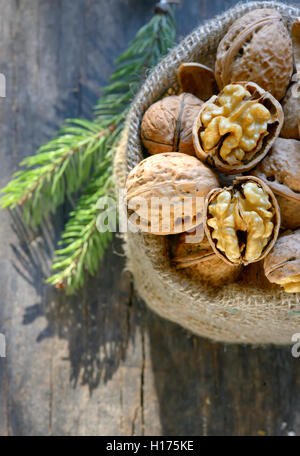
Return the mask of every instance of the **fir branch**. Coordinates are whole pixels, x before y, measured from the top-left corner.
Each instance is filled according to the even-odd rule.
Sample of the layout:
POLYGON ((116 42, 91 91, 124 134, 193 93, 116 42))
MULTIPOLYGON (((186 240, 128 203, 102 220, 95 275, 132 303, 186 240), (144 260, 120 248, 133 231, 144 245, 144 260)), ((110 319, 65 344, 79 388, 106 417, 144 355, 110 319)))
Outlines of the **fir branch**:
POLYGON ((60 244, 61 248, 55 252, 56 256, 53 263, 52 270, 57 271, 46 281, 60 289, 66 289, 67 294, 73 294, 78 288, 82 287, 85 281, 85 273, 87 272, 91 275, 95 274, 98 268, 99 262, 102 259, 108 245, 111 241, 113 237, 112 231, 100 232, 97 230, 96 221, 99 214, 97 207, 97 203, 101 197, 113 196, 112 161, 113 149, 110 147, 110 152, 106 153, 98 169, 98 175, 95 175, 87 186, 77 205, 65 227, 60 244))
POLYGON ((4 195, 1 199, 0 204, 1 208, 14 208, 18 205, 23 206, 24 218, 28 225, 37 226, 50 212, 54 212, 59 205, 64 201, 65 197, 79 190, 81 186, 85 183, 90 175, 92 166, 97 162, 97 158, 105 139, 110 132, 110 128, 99 130, 98 124, 89 121, 76 119, 78 120, 67 120, 69 125, 62 129, 59 136, 41 147, 35 155, 25 158, 19 165, 26 168, 14 173, 14 179, 1 191, 4 195))
POLYGON ((112 193, 112 162, 115 149, 118 144, 123 127, 125 118, 132 100, 148 70, 155 65, 169 50, 175 44, 175 26, 172 7, 169 15, 157 14, 139 31, 127 50, 116 60, 119 65, 112 75, 109 84, 103 91, 103 96, 96 107, 97 123, 104 129, 113 127, 114 131, 105 137, 101 146, 101 156, 90 183, 83 192, 81 197, 66 226, 62 238, 61 244, 62 248, 56 251, 53 268, 56 273, 47 280, 58 288, 66 288, 68 294, 73 293, 84 284, 86 273, 94 275, 98 268, 99 262, 103 257, 106 248, 112 237, 112 233, 108 232, 100 233, 96 226, 98 214, 97 203, 99 199, 112 193))
POLYGON ((172 6, 167 14, 156 14, 145 26, 140 29, 126 51, 116 60, 117 66, 95 109, 95 119, 91 121, 75 119, 67 121, 67 125, 59 133, 57 137, 40 148, 35 155, 26 158, 19 164, 23 169, 15 173, 12 180, 0 191, 4 194, 0 200, 0 207, 12 209, 18 205, 23 206, 25 222, 34 226, 38 225, 50 212, 54 212, 65 199, 84 187, 82 194, 65 227, 60 244, 61 248, 57 251, 52 268, 57 272, 47 281, 60 288, 67 288, 67 293, 73 293, 84 284, 86 272, 94 275, 113 234, 109 232, 101 233, 97 231, 96 224, 99 213, 97 202, 101 197, 109 195, 113 190, 112 175, 112 163, 115 149, 119 141, 130 104, 146 74, 175 43, 175 26, 172 6))
POLYGON ((169 15, 157 14, 139 31, 127 50, 116 60, 119 65, 112 75, 109 85, 103 89, 103 95, 96 108, 96 120, 90 121, 77 119, 68 121, 68 125, 60 131, 57 137, 41 147, 34 156, 25 158, 19 165, 24 168, 15 173, 12 180, 1 191, 4 195, 0 200, 0 208, 14 208, 18 205, 22 206, 25 220, 28 225, 36 226, 62 203, 85 184, 90 176, 94 163, 99 160, 98 154, 109 133, 119 126, 123 125, 130 103, 140 84, 141 79, 148 67, 155 65, 160 57, 165 54, 174 43, 175 35, 175 28, 172 7, 169 15))
POLYGON ((123 123, 129 108, 131 102, 147 72, 174 46, 176 32, 173 7, 169 7, 169 14, 157 14, 144 26, 140 29, 126 51, 116 60, 118 66, 111 76, 109 85, 102 90, 102 96, 95 108, 97 118, 103 128, 113 125, 117 126, 123 123))

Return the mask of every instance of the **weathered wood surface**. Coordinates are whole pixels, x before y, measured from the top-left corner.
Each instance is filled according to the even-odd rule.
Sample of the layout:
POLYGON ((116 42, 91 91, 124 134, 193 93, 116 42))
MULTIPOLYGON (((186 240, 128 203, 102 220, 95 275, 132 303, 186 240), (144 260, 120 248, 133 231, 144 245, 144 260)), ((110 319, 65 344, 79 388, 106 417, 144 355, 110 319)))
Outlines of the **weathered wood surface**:
MULTIPOLYGON (((36 233, 27 233, 17 212, 12 216, 7 212, 0 213, 0 332, 5 334, 7 342, 7 358, 0 358, 0 435, 243 435, 300 433, 300 359, 291 358, 290 348, 257 348, 218 344, 192 336, 177 326, 161 319, 147 310, 134 294, 129 275, 123 272, 124 260, 120 243, 117 239, 103 262, 101 271, 76 298, 67 298, 44 285, 50 262, 51 249, 60 232, 64 218, 63 208, 52 222, 36 233)), ((21 158, 33 153, 39 145, 51 137, 65 117, 90 116, 92 108, 113 67, 113 61, 136 31, 152 15, 153 0, 0 0, 0 71, 6 75, 7 97, 0 100, 0 186, 6 184, 21 158)), ((236 2, 215 0, 185 0, 177 13, 180 37, 199 23, 236 2)))

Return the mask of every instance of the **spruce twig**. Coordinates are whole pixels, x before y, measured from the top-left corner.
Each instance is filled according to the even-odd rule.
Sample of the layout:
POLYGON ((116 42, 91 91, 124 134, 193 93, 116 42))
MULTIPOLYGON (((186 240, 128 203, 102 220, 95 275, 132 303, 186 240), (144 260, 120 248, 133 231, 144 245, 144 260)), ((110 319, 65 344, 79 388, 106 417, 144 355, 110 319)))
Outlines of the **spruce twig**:
POLYGON ((140 29, 126 51, 116 60, 118 67, 113 73, 110 79, 110 84, 101 91, 103 95, 96 106, 95 110, 99 120, 104 128, 111 125, 113 119, 114 125, 123 123, 129 108, 131 102, 147 72, 174 46, 176 31, 172 7, 169 7, 169 15, 157 14, 144 26, 140 29))
POLYGON ((24 169, 16 172, 12 181, 0 191, 5 195, 1 198, 1 208, 23 206, 23 213, 26 224, 34 226, 39 225, 43 218, 48 216, 50 212, 55 212, 58 206, 63 203, 66 197, 79 190, 89 177, 93 166, 97 160, 103 144, 105 136, 109 133, 109 129, 100 129, 96 123, 85 120, 67 120, 68 125, 62 129, 59 136, 41 147, 35 155, 25 158, 20 164, 24 169))
POLYGON ((109 135, 103 143, 103 153, 100 164, 93 174, 92 180, 83 193, 65 228, 61 244, 63 248, 57 251, 53 266, 56 273, 47 280, 59 288, 66 288, 68 293, 74 293, 84 282, 86 270, 92 275, 96 273, 99 262, 103 257, 105 250, 112 237, 111 232, 99 233, 96 227, 99 211, 96 206, 99 198, 113 193, 112 170, 112 160, 114 156, 114 152, 119 142, 125 119, 131 102, 149 68, 157 64, 159 60, 175 44, 175 25, 172 9, 169 15, 156 15, 139 31, 127 50, 116 60, 119 65, 112 75, 109 86, 105 88, 96 108, 97 121, 105 128, 114 125, 115 129, 114 133, 109 135))
POLYGON ((60 289, 66 289, 67 294, 72 294, 84 284, 86 272, 93 276, 97 271, 99 262, 103 257, 107 247, 113 238, 113 233, 109 231, 99 233, 96 223, 100 212, 97 208, 97 204, 100 198, 109 196, 114 199, 114 189, 112 173, 112 163, 115 149, 121 128, 107 137, 102 147, 103 153, 98 165, 97 170, 84 190, 76 206, 75 210, 71 212, 69 221, 66 223, 60 244, 61 248, 56 250, 52 268, 55 273, 46 281, 60 289))
POLYGON ((95 176, 87 186, 77 205, 65 227, 65 229, 60 242, 61 248, 56 251, 56 256, 53 265, 54 274, 46 281, 60 289, 66 288, 67 294, 72 294, 85 283, 85 271, 94 276, 98 268, 99 262, 102 259, 108 244, 110 243, 113 237, 113 233, 109 231, 99 233, 97 229, 96 222, 99 212, 97 208, 97 203, 100 198, 108 195, 113 196, 113 191, 112 170, 110 164, 112 159, 111 154, 107 154, 99 170, 99 176, 95 176))
POLYGON ((36 155, 24 159, 20 165, 25 168, 15 173, 12 181, 1 191, 4 195, 0 201, 0 206, 13 208, 19 205, 23 206, 25 219, 28 224, 38 225, 43 217, 54 211, 69 196, 81 189, 81 196, 66 225, 53 264, 54 275, 47 280, 58 288, 66 288, 68 293, 73 293, 84 284, 86 273, 95 274, 107 246, 112 238, 112 232, 99 233, 95 227, 99 211, 96 206, 99 198, 113 193, 112 170, 112 163, 115 150, 118 144, 130 104, 146 74, 175 43, 175 25, 172 6, 167 14, 155 14, 149 22, 139 30, 127 49, 116 61, 117 67, 111 76, 109 84, 102 91, 102 96, 95 108, 95 117, 93 121, 72 119, 56 138, 40 148, 36 155))

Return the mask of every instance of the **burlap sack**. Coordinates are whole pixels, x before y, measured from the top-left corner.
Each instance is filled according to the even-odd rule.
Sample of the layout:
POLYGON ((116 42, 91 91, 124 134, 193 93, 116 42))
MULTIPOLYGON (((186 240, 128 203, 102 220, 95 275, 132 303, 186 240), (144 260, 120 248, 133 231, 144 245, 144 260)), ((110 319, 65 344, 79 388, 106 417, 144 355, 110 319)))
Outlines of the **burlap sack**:
MULTIPOLYGON (((264 344, 264 343, 285 344, 291 343, 291 335, 300 331, 300 294, 285 294, 279 287, 271 288, 265 287, 257 281, 254 273, 251 280, 227 285, 217 289, 205 287, 190 279, 183 279, 181 274, 171 269, 167 246, 166 237, 160 236, 128 233, 124 237, 125 250, 128 261, 128 267, 134 277, 135 286, 140 296, 145 300, 149 307, 161 316, 179 324, 198 335, 226 342, 264 344)), ((114 173, 117 190, 124 188, 127 173, 142 159, 140 135, 140 124, 143 113, 162 93, 176 81, 176 72, 181 62, 194 61, 213 66, 216 50, 219 42, 234 21, 249 11, 258 8, 275 8, 282 14, 289 30, 294 17, 300 16, 300 8, 276 2, 250 2, 239 5, 201 26, 188 36, 161 61, 151 73, 136 97, 127 120, 127 126, 115 159, 114 173)))

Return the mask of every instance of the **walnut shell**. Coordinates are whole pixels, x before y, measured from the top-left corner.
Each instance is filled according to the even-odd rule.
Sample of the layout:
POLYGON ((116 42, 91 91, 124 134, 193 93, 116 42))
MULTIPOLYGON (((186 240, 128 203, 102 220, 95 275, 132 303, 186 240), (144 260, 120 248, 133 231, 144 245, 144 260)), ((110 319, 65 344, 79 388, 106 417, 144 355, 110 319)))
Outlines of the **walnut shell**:
POLYGON ((221 286, 227 283, 231 283, 237 280, 243 268, 241 265, 230 265, 226 263, 215 254, 210 244, 201 227, 197 235, 195 231, 188 233, 183 233, 175 237, 175 239, 171 239, 172 254, 171 259, 171 263, 179 270, 183 270, 187 276, 194 278, 196 280, 215 286, 221 286))
POLYGON ((293 229, 300 227, 300 141, 289 139, 277 138, 272 147, 269 153, 264 159, 251 173, 256 176, 268 184, 276 196, 280 207, 282 227, 293 229))
POLYGON ((210 258, 214 253, 205 235, 203 223, 191 231, 181 233, 181 234, 170 237, 171 253, 171 263, 178 269, 182 269, 196 264, 210 258))
POLYGON ((235 178, 231 187, 212 190, 207 196, 204 208, 204 227, 206 235, 214 252, 222 259, 229 264, 241 264, 245 265, 259 261, 266 256, 273 246, 277 239, 280 226, 280 214, 278 204, 274 195, 269 187, 262 181, 255 177, 245 176, 235 178))
POLYGON ((196 158, 185 154, 173 152, 151 156, 142 161, 129 173, 126 183, 126 197, 128 214, 133 216, 135 224, 140 231, 163 235, 187 231, 202 223, 204 200, 209 191, 219 185, 218 178, 215 173, 196 158))
POLYGON ((228 85, 222 90, 218 96, 214 96, 202 105, 193 125, 193 138, 196 155, 204 162, 214 167, 225 174, 236 174, 248 171, 257 165, 264 157, 268 152, 276 138, 279 134, 283 123, 283 114, 281 105, 271 94, 265 91, 255 83, 249 82, 240 82, 228 85), (245 112, 243 105, 248 105, 248 111, 254 105, 270 114, 269 119, 264 121, 265 131, 259 130, 256 141, 249 151, 245 149, 244 157, 240 159, 230 160, 225 161, 221 156, 222 149, 226 141, 234 139, 234 128, 242 128, 242 136, 237 145, 232 151, 243 149, 243 142, 246 136, 251 140, 248 131, 252 134, 256 133, 256 128, 260 128, 262 124, 256 122, 255 117, 252 117, 252 124, 255 128, 248 130, 249 124, 242 125, 242 122, 248 122, 247 117, 244 116, 245 112), (221 127, 218 127, 218 143, 216 140, 209 149, 205 149, 205 145, 202 139, 202 134, 210 130, 210 125, 219 118, 227 120, 234 119, 232 125, 232 129, 228 128, 224 133, 220 133, 221 127), (215 106, 216 113, 213 119, 207 127, 204 126, 202 118, 210 108, 215 106), (219 115, 217 109, 221 109, 224 111, 219 115), (243 99, 240 94, 242 90, 245 94, 243 99), (228 95, 229 90, 237 92, 228 95), (239 109, 241 112, 238 117, 236 113, 239 109), (231 110, 230 113, 225 115, 225 111, 231 110), (238 109, 234 106, 239 103, 238 109))
POLYGON ((178 95, 169 96, 162 99, 153 104, 148 108, 143 117, 141 127, 141 135, 142 141, 145 147, 150 154, 156 154, 170 152, 181 152, 190 155, 195 155, 192 137, 192 129, 194 120, 198 113, 203 102, 192 94, 185 93, 178 95))
POLYGON ((218 87, 215 79, 215 75, 213 70, 199 63, 191 62, 193 63, 182 63, 179 68, 177 74, 178 83, 181 90, 183 92, 191 93, 203 101, 207 101, 212 96, 218 93, 218 87))
POLYGON ((276 194, 276 198, 280 208, 281 218, 281 228, 286 229, 296 229, 300 227, 300 201, 295 200, 285 197, 276 194))
POLYGON ((273 290, 277 288, 277 286, 269 281, 265 275, 264 270, 264 260, 258 262, 252 263, 245 267, 243 271, 243 274, 241 278, 240 284, 247 286, 253 286, 254 283, 257 288, 268 291, 273 290))
POLYGON ((298 72, 300 68, 300 19, 299 17, 294 20, 291 30, 292 41, 294 60, 296 71, 298 72))
POLYGON ((285 234, 279 238, 271 251, 264 261, 264 268, 266 276, 271 283, 275 283, 282 286, 286 292, 293 293, 300 292, 300 229, 294 232, 285 234))
POLYGON ((293 63, 292 42, 287 29, 283 23, 280 13, 272 9, 258 9, 250 12, 234 22, 220 43, 217 50, 215 72, 218 85, 220 89, 231 82, 244 81, 251 81, 256 83, 264 89, 269 92, 278 100, 283 97, 289 84, 293 69, 293 63))
POLYGON ((296 18, 292 25, 291 36, 292 34, 293 52, 296 73, 292 77, 293 82, 287 91, 282 101, 282 105, 284 114, 284 123, 281 132, 281 136, 285 138, 300 139, 300 132, 299 128, 300 124, 300 80, 299 82, 300 74, 300 18, 296 18))
POLYGON ((294 82, 288 89, 285 96, 282 101, 282 106, 284 115, 284 119, 283 126, 281 131, 280 136, 284 138, 300 139, 299 125, 300 121, 300 89, 299 82, 294 82))

